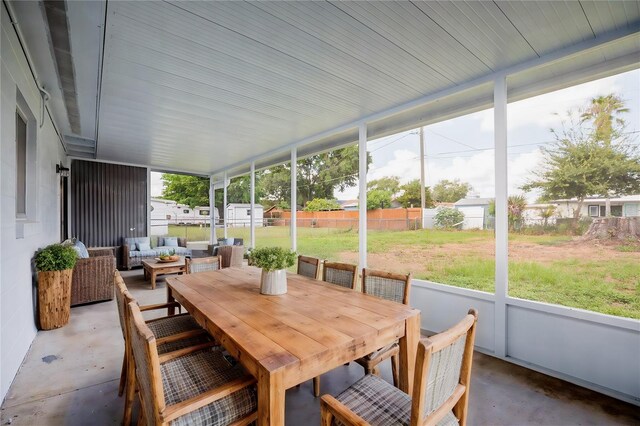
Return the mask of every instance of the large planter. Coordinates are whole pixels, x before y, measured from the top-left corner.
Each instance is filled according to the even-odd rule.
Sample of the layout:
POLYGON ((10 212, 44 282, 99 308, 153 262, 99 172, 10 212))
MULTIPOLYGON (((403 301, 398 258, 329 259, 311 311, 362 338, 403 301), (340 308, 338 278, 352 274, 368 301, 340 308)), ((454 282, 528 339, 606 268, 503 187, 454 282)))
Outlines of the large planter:
POLYGON ((49 330, 59 328, 67 324, 70 316, 71 290, 71 285, 73 269, 68 269, 59 271, 44 271, 38 272, 38 302, 39 324, 41 330, 49 330))
POLYGON ((261 278, 261 294, 270 295, 281 295, 287 293, 287 277, 285 269, 276 270, 272 271, 265 271, 263 268, 261 278))

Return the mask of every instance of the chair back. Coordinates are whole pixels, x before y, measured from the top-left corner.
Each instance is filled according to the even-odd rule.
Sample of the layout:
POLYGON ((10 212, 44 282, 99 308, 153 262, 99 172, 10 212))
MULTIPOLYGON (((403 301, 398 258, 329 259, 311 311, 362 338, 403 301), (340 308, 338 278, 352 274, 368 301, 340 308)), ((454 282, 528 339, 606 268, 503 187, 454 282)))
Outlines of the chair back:
POLYGON ((351 289, 355 289, 358 275, 357 272, 357 265, 335 262, 329 262, 325 260, 323 270, 323 281, 342 286, 351 289))
POLYGON ((298 261, 297 274, 312 278, 317 279, 320 262, 318 258, 309 257, 301 255, 298 255, 298 261))
POLYGON ((135 300, 128 290, 124 281, 119 272, 116 270, 114 275, 114 279, 116 290, 116 301, 118 309, 119 318, 123 336, 126 345, 128 339, 128 310, 127 305, 131 302, 135 302, 135 300))
POLYGON ((408 305, 411 282, 411 274, 405 275, 392 273, 364 268, 362 279, 362 292, 368 294, 391 301, 408 305))
POLYGON ((165 409, 164 393, 161 376, 160 366, 155 337, 152 332, 146 324, 137 303, 132 302, 127 305, 130 320, 129 323, 129 332, 133 356, 140 399, 145 418, 148 424, 161 424, 159 413, 165 409))
POLYGON ((189 274, 217 270, 221 269, 222 261, 221 256, 214 256, 194 259, 186 258, 186 273, 189 274))
POLYGON ((244 246, 239 246, 234 245, 230 246, 222 246, 218 247, 218 254, 220 255, 222 268, 238 266, 243 266, 244 246))
POLYGON ((477 313, 474 309, 470 309, 469 314, 453 327, 439 334, 421 340, 418 346, 412 401, 411 426, 434 425, 440 423, 443 419, 452 420, 454 415, 460 425, 466 425, 469 387, 472 359, 475 337, 475 328, 477 321, 477 313))

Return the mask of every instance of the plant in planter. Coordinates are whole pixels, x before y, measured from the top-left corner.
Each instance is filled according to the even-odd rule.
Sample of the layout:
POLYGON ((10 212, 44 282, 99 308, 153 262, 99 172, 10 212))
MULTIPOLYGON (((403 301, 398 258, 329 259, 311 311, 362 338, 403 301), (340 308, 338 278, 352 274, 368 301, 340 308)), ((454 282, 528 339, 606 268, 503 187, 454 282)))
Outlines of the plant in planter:
POLYGON ((38 251, 35 256, 35 265, 38 272, 38 306, 40 329, 47 330, 58 328, 68 324, 70 313, 72 272, 77 260, 77 253, 72 246, 67 246, 60 244, 52 244, 38 251))
POLYGON ((265 247, 251 250, 250 259, 252 265, 262 268, 261 285, 261 293, 269 295, 278 295, 287 293, 286 268, 294 265, 296 258, 296 253, 290 250, 278 247, 265 247))
POLYGON ((162 253, 159 257, 160 260, 164 262, 171 262, 179 260, 179 256, 174 253, 176 253, 175 249, 172 249, 167 252, 162 253))

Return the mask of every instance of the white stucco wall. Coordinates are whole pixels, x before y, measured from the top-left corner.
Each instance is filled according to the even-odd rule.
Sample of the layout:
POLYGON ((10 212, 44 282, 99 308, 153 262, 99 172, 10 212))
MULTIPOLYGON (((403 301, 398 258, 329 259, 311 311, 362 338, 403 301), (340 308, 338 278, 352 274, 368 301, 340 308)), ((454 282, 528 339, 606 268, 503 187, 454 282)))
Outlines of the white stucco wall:
POLYGON ((33 274, 31 265, 34 252, 41 247, 59 240, 59 179, 54 168, 65 156, 52 124, 47 117, 43 128, 37 126, 35 166, 27 171, 36 177, 27 190, 35 194, 32 221, 23 225, 23 238, 17 238, 17 230, 15 209, 16 183, 15 115, 17 90, 22 94, 33 116, 39 120, 39 94, 5 10, 2 6, 1 20, 0 75, 0 255, 0 397, 4 398, 36 334, 34 309, 35 305, 33 274))

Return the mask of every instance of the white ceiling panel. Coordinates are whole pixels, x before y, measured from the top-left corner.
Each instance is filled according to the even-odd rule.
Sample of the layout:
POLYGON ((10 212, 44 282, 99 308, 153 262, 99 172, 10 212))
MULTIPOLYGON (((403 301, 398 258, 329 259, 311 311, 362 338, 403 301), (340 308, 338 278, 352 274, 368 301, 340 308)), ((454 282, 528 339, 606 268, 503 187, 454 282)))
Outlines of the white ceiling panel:
MULTIPOLYGON (((83 134, 78 136, 91 139, 96 100, 99 96, 97 159, 149 165, 160 170, 180 170, 203 174, 224 170, 243 171, 253 159, 261 166, 288 158, 287 148, 298 144, 302 154, 355 141, 357 124, 363 120, 371 120, 370 137, 376 137, 488 106, 491 102, 491 78, 509 69, 510 99, 528 96, 638 65, 637 55, 640 51, 640 9, 638 1, 498 1, 333 1, 319 2, 241 1, 182 2, 111 1, 106 4, 80 1, 66 1, 73 50, 83 134), (95 36, 102 22, 106 22, 103 63, 95 36), (513 68, 539 60, 544 66, 528 69, 513 68)), ((47 34, 36 26, 43 21, 39 5, 15 3, 18 20, 37 59, 33 62, 43 82, 55 82, 55 69, 51 57, 42 56, 47 34)), ((70 127, 59 90, 51 85, 53 98, 49 104, 60 128, 70 127)))

